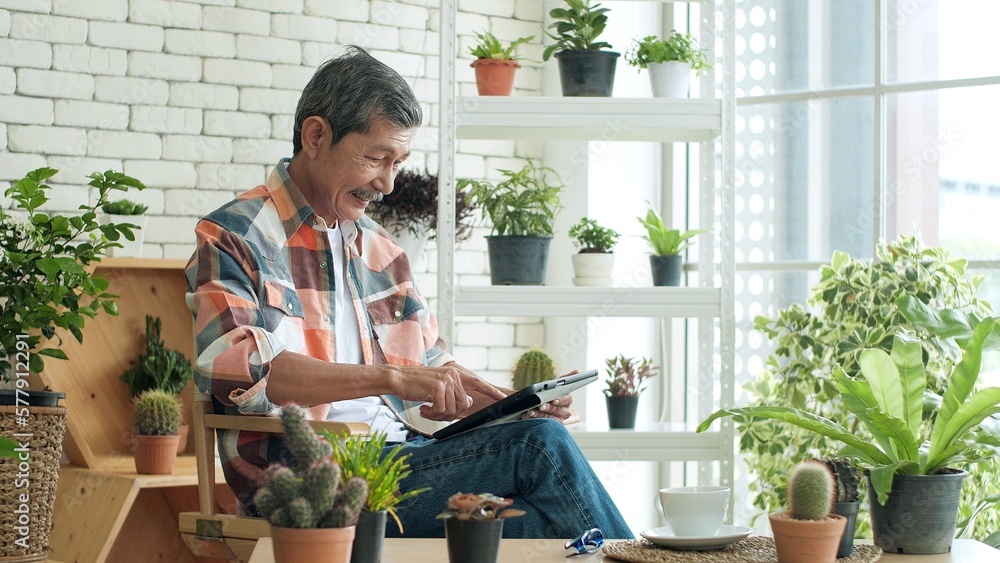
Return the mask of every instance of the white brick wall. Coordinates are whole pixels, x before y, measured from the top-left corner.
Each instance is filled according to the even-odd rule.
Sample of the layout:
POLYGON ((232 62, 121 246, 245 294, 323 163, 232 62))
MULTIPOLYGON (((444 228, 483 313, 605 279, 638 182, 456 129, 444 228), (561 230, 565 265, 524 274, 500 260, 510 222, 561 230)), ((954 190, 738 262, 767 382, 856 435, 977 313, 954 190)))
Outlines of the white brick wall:
MULTIPOLYGON (((58 200, 50 208, 70 211, 93 194, 85 188, 87 175, 96 170, 122 170, 146 182, 148 190, 128 196, 150 207, 143 256, 187 258, 193 249, 193 227, 198 218, 240 193, 263 183, 278 158, 290 155, 293 117, 300 93, 319 64, 342 51, 344 44, 359 43, 408 79, 425 111, 425 124, 414 137, 412 164, 436 168, 439 39, 436 2, 425 0, 104 0, 89 2, 70 0, 0 0, 0 188, 45 164, 61 171, 55 182, 58 200)), ((537 319, 465 319, 459 323, 456 353, 463 363, 506 385, 508 370, 525 347, 540 344, 544 333, 537 319)), ((541 34, 542 7, 536 0, 462 1, 458 21, 463 34, 492 25, 500 36, 541 34)), ((459 145, 458 175, 484 177, 492 166, 523 155, 541 156, 543 143, 463 142, 459 145)), ((462 283, 487 284, 485 246, 481 240, 463 244, 455 258, 462 283)), ((436 248, 430 243, 419 265, 418 281, 429 298, 436 296, 436 248)), ((538 94, 538 69, 523 69, 517 84, 519 93, 538 94)))

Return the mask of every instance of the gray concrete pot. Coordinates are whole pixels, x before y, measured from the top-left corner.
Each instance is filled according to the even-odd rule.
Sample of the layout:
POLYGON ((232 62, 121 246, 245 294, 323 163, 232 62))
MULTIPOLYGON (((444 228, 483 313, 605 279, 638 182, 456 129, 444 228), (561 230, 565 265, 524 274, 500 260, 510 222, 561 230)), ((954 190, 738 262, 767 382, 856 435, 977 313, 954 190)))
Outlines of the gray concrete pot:
POLYGON ((964 471, 947 470, 951 473, 918 476, 894 475, 891 491, 885 505, 880 505, 870 479, 867 478, 874 543, 884 551, 890 553, 921 554, 940 554, 949 552, 956 532, 956 521, 963 480, 969 475, 964 471))
POLYGON ((487 236, 488 250, 492 285, 544 285, 546 274, 549 247, 552 236, 487 236))

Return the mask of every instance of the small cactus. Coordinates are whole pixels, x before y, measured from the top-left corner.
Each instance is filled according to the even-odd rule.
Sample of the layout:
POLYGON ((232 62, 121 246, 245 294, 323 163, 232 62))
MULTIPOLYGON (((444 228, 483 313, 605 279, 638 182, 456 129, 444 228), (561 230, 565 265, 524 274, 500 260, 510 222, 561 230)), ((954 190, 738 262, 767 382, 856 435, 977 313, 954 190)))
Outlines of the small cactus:
POLYGON ((794 468, 789 477, 788 497, 789 511, 791 518, 799 520, 824 520, 830 512, 833 500, 833 491, 834 487, 833 478, 825 464, 815 461, 805 461, 800 463, 794 468))
POLYGON ((859 498, 859 487, 861 478, 860 473, 855 465, 850 460, 841 458, 829 459, 821 460, 827 467, 831 474, 834 480, 835 492, 834 497, 836 502, 840 503, 857 501, 859 498))
POLYGON ((515 389, 521 389, 530 385, 555 378, 555 371, 552 359, 545 353, 540 350, 532 350, 523 354, 518 360, 513 372, 513 385, 515 389))
POLYGON ((273 526, 296 528, 319 528, 346 527, 355 525, 367 498, 367 481, 357 477, 349 480, 342 490, 338 491, 341 475, 340 467, 330 459, 332 448, 330 443, 318 437, 305 419, 305 411, 300 407, 292 405, 282 408, 282 420, 285 432, 285 445, 294 458, 294 469, 280 464, 272 464, 264 473, 264 484, 256 493, 254 500, 258 510, 273 526))
POLYGON ((176 435, 181 418, 181 408, 177 397, 166 391, 153 389, 145 391, 132 400, 135 410, 135 431, 137 435, 154 436, 163 436, 176 435))

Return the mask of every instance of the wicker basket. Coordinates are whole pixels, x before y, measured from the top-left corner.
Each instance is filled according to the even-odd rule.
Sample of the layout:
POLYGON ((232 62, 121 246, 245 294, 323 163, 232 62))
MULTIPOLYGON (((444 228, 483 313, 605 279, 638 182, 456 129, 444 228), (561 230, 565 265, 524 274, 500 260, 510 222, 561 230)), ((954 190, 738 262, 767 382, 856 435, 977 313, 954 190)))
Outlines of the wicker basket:
POLYGON ((0 458, 0 506, 5 507, 0 513, 0 561, 46 561, 48 552, 50 533, 65 430, 67 409, 63 407, 30 407, 26 426, 18 425, 17 411, 26 407, 0 406, 0 435, 29 443, 30 460, 26 481, 23 474, 19 476, 19 459, 0 458), (23 504, 27 507, 28 531, 27 537, 18 533, 15 529, 23 515, 16 512, 23 504), (28 495, 27 503, 21 503, 21 495, 28 495), (19 439, 14 434, 30 435, 19 439))

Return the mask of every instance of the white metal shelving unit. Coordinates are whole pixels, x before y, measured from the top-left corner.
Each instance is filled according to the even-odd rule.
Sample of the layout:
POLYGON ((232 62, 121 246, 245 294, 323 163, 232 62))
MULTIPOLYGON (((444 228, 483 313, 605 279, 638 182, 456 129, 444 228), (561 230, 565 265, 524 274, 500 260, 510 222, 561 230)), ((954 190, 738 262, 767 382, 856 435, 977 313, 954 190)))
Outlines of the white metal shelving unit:
MULTIPOLYGON (((616 317, 693 318, 710 320, 698 324, 699 390, 703 391, 694 418, 703 419, 713 409, 732 405, 734 400, 734 150, 735 82, 734 71, 734 0, 691 0, 702 5, 701 43, 714 46, 717 27, 722 29, 722 58, 715 62, 716 72, 721 72, 721 99, 716 97, 716 81, 703 79, 700 99, 524 97, 456 97, 455 67, 458 60, 455 15, 457 0, 441 0, 439 225, 438 280, 439 329, 446 341, 453 341, 455 316, 616 317), (506 139, 700 142, 699 227, 716 226, 716 244, 699 244, 698 287, 658 288, 510 287, 458 287, 455 282, 454 249, 454 155, 456 139, 506 139), (716 147, 721 165, 716 167, 716 147)), ((704 461, 721 463, 721 482, 732 486, 734 445, 732 424, 728 419, 711 431, 697 435, 692 425, 661 423, 637 426, 636 430, 611 430, 594 420, 569 430, 590 460, 704 461)))

